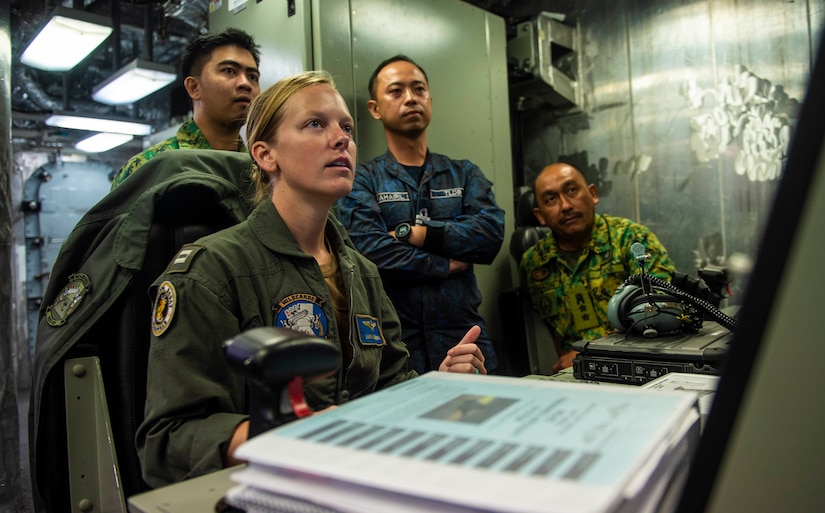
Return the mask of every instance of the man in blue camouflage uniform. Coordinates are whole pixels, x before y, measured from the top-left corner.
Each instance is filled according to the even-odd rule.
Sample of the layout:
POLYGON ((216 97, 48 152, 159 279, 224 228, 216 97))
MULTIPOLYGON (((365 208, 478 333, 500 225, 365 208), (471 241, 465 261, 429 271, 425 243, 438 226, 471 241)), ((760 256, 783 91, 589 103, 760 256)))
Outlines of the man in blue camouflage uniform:
POLYGON ((116 175, 111 186, 113 190, 140 167, 161 152, 179 149, 213 149, 246 152, 246 148, 240 136, 240 129, 244 122, 248 104, 260 93, 259 74, 260 52, 252 36, 238 29, 229 28, 220 33, 200 36, 190 43, 182 58, 182 73, 184 77, 184 86, 192 102, 193 116, 182 124, 175 135, 152 146, 131 158, 116 175))
POLYGON ((675 268, 663 245, 649 229, 628 219, 596 214, 595 208, 599 200, 595 184, 589 184, 581 171, 568 164, 556 163, 545 167, 536 179, 534 190, 537 205, 533 212, 541 225, 550 227, 551 232, 523 254, 520 266, 521 277, 528 289, 532 303, 550 329, 559 357, 552 370, 556 372, 570 366, 577 352, 571 349, 571 344, 578 340, 599 338, 614 330, 607 316, 607 302, 627 277, 639 272, 639 266, 630 250, 631 243, 638 242, 643 244, 649 257, 645 262, 645 271, 651 275, 669 281, 675 268))
POLYGON ((388 294, 401 319, 404 340, 411 352, 410 367, 420 373, 437 369, 444 353, 475 323, 483 330, 477 341, 486 358, 485 364, 488 370, 496 367, 496 356, 483 319, 478 311, 482 299, 473 270, 473 264, 490 264, 499 251, 504 236, 504 213, 496 203, 491 183, 476 165, 466 160, 455 160, 428 151, 426 129, 431 119, 432 101, 425 72, 407 56, 399 55, 386 60, 377 67, 370 80, 368 108, 372 116, 383 123, 388 146, 386 153, 358 167, 352 192, 338 202, 338 214, 358 249, 378 266, 388 294))

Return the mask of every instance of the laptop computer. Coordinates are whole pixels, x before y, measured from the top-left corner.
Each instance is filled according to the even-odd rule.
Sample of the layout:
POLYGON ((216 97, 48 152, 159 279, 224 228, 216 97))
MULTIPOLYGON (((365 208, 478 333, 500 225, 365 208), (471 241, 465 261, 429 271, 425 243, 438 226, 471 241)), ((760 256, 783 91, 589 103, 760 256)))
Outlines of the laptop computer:
POLYGON ((696 334, 679 333, 650 338, 646 338, 635 332, 618 332, 593 340, 581 340, 573 343, 573 349, 580 353, 573 359, 573 373, 575 378, 580 379, 618 383, 640 385, 671 372, 719 375, 728 353, 732 332, 714 321, 705 320, 696 334))

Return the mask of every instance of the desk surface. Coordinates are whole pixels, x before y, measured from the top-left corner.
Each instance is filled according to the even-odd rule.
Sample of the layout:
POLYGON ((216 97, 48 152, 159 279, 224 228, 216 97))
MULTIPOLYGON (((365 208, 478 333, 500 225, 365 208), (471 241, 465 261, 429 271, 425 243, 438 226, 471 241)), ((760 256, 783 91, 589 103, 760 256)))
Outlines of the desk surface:
MULTIPOLYGON (((216 511, 215 506, 235 483, 229 477, 231 473, 240 467, 234 467, 172 485, 136 495, 128 499, 128 513, 212 513, 216 511)), ((632 386, 638 388, 638 385, 629 385, 577 380, 573 376, 572 369, 566 369, 553 376, 531 375, 525 378, 560 381, 584 382, 609 386, 632 386)))
MULTIPOLYGON (((130 497, 127 502, 129 513, 214 513, 216 504, 235 483, 229 477, 230 473, 239 467, 233 467, 169 486, 160 488, 130 497)), ((573 376, 572 367, 552 376, 532 375, 528 378, 567 381, 578 381, 573 376)))
POLYGON ((182 482, 171 486, 164 487, 133 496, 128 499, 128 512, 133 513, 214 513, 216 504, 234 484, 228 475, 239 467, 232 467, 182 482))

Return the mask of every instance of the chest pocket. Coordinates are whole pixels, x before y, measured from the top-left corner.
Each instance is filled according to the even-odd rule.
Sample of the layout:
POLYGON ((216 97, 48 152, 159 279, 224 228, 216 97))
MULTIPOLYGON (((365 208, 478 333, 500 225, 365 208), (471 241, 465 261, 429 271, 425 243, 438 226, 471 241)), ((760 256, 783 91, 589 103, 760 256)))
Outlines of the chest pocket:
POLYGON ((383 218, 388 228, 393 229, 400 223, 405 222, 411 222, 414 215, 415 205, 412 200, 411 194, 403 189, 403 184, 397 184, 399 190, 395 192, 382 192, 375 195, 383 218))
POLYGON ((562 282, 558 277, 554 278, 549 277, 550 273, 546 267, 541 267, 536 269, 527 277, 528 281, 528 290, 530 294, 532 303, 540 313, 543 318, 553 318, 557 316, 559 312, 559 303, 563 294, 562 282))
POLYGON ((589 271, 588 275, 589 285, 593 298, 597 302, 606 302, 613 296, 617 288, 622 285, 628 276, 628 272, 622 263, 613 261, 606 263, 599 268, 589 271))
POLYGON ((430 215, 435 219, 440 219, 453 218, 459 216, 463 213, 463 205, 464 187, 454 187, 456 188, 436 189, 431 189, 428 198, 430 215))

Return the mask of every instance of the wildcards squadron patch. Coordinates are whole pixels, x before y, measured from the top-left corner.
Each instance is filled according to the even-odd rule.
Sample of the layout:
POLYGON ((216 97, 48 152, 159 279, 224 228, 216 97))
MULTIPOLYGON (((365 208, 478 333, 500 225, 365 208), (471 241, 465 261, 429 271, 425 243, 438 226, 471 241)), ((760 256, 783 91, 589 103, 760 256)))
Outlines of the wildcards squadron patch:
POLYGON ((328 332, 328 319, 323 310, 324 299, 311 294, 300 293, 288 296, 274 305, 273 309, 275 313, 275 326, 300 332, 308 335, 325 338, 328 332))
POLYGON ((57 297, 51 306, 47 307, 45 314, 46 320, 49 325, 55 327, 64 325, 67 321, 67 319, 78 307, 85 296, 91 289, 91 281, 88 275, 80 273, 69 275, 69 283, 61 292, 57 297))
POLYGON ((173 285, 169 281, 165 281, 160 284, 157 292, 152 315, 152 333, 156 336, 160 336, 167 330, 171 323, 173 318, 176 306, 176 292, 173 285))

